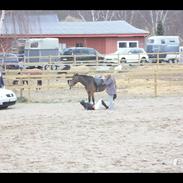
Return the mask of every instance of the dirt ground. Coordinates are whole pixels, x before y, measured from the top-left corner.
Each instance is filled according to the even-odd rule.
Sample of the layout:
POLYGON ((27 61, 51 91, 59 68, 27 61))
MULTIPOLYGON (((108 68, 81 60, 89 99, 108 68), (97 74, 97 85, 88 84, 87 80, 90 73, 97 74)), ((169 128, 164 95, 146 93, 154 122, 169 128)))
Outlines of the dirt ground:
MULTIPOLYGON (((149 96, 128 96, 126 91, 122 89, 118 91, 118 97, 115 104, 115 109, 111 111, 107 110, 85 111, 79 103, 80 100, 86 98, 86 94, 84 90, 80 88, 76 88, 72 90, 47 91, 38 95, 46 100, 30 103, 19 103, 4 110, 0 110, 0 172, 183 172, 183 141, 183 117, 182 113, 183 103, 183 96, 161 96, 157 97, 149 96)), ((107 97, 105 93, 97 93, 96 100, 107 97)))

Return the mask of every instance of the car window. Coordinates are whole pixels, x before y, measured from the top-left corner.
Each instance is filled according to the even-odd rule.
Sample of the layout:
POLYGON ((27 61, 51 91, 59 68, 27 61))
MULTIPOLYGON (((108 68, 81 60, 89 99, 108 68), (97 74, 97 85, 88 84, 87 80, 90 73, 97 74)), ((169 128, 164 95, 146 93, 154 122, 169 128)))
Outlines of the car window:
POLYGON ((72 55, 72 49, 67 49, 63 51, 63 55, 72 55))
POLYGON ((81 49, 74 49, 73 52, 74 55, 81 55, 81 49))
POLYGON ((130 50, 129 53, 134 54, 138 53, 137 50, 130 50))
POLYGON ((161 44, 165 44, 165 40, 163 38, 161 41, 161 44))
POLYGON ((139 53, 143 53, 143 50, 141 49, 137 49, 136 52, 139 53))
POLYGON ((149 39, 148 42, 149 43, 154 43, 154 40, 153 39, 149 39))
POLYGON ((81 49, 80 52, 81 55, 89 55, 89 49, 81 49))
POLYGON ((96 50, 92 49, 88 49, 89 55, 96 55, 96 50))
POLYGON ((38 42, 32 42, 30 46, 32 48, 38 48, 39 44, 38 42))
POLYGON ((136 54, 143 53, 143 50, 139 49, 132 49, 134 50, 130 50, 129 53, 136 54))

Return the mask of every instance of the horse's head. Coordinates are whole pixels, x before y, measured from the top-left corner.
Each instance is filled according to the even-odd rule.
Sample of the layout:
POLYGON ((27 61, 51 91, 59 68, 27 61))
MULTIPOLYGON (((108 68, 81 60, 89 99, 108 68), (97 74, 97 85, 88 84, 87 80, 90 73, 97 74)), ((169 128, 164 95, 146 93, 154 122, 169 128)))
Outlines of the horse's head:
POLYGON ((70 90, 72 86, 73 87, 78 81, 79 83, 79 75, 78 74, 74 74, 72 78, 72 79, 67 81, 69 86, 70 86, 70 90))

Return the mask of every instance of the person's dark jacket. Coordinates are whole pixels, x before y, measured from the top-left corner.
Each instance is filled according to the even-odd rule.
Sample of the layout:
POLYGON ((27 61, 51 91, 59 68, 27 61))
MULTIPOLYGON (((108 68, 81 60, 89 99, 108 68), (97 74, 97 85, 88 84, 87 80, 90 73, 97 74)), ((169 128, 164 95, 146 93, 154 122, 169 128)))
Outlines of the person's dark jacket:
POLYGON ((2 73, 0 73, 0 88, 4 87, 4 83, 2 75, 2 73))

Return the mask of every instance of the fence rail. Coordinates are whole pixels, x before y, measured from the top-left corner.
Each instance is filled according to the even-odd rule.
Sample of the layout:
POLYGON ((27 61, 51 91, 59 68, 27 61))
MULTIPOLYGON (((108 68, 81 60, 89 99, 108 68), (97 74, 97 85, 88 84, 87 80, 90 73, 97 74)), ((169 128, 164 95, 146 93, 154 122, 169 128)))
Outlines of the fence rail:
MULTIPOLYGON (((67 81, 68 78, 71 78, 74 73, 80 73, 89 74, 94 76, 99 74, 101 75, 104 73, 112 73, 116 77, 118 88, 126 88, 129 93, 138 92, 140 87, 142 94, 147 92, 147 91, 151 93, 151 95, 156 97, 163 94, 165 91, 171 94, 177 87, 179 93, 183 92, 183 68, 182 53, 177 52, 168 53, 170 60, 173 54, 175 58, 179 58, 179 62, 173 64, 171 63, 161 62, 161 55, 166 53, 148 53, 149 57, 152 57, 149 55, 156 55, 152 58, 157 61, 154 63, 151 62, 147 63, 140 63, 140 59, 133 63, 132 62, 126 63, 120 62, 120 55, 116 56, 119 58, 114 62, 110 62, 99 60, 100 59, 85 61, 87 60, 78 60, 74 56, 72 61, 60 61, 60 56, 57 61, 55 56, 50 56, 48 62, 28 62, 25 58, 20 63, 26 66, 40 66, 38 65, 47 66, 47 70, 44 66, 40 69, 25 69, 22 67, 15 70, 7 68, 7 64, 5 62, 1 62, 1 66, 4 68, 3 72, 3 76, 5 81, 6 87, 11 89, 17 93, 21 97, 27 95, 28 101, 32 100, 31 96, 34 91, 56 89, 61 89, 68 88, 67 81), (68 69, 63 69, 65 65, 69 65, 71 67, 68 69), (51 69, 54 64, 59 67, 56 69, 51 69)), ((48 58, 45 55, 40 58, 48 58)), ((71 57, 70 55, 63 57, 71 57)))
MULTIPOLYGON (((97 55, 98 56, 90 55, 67 55, 51 56, 53 55, 45 56, 33 56, 25 57, 27 56, 15 58, 17 57, 6 57, 0 56, 0 65, 5 69, 9 69, 10 64, 11 65, 16 65, 20 67, 20 68, 24 68, 32 66, 38 67, 45 70, 49 68, 53 70, 62 70, 65 65, 74 66, 86 65, 89 66, 116 66, 120 64, 125 60, 121 59, 126 57, 126 62, 129 63, 135 63, 140 64, 142 60, 144 53, 135 54, 131 54, 127 53, 129 54, 113 54, 113 58, 111 60, 107 59, 107 55, 103 59, 97 55), (68 57, 68 60, 64 60, 63 58, 67 59, 68 57)), ((147 62, 151 62, 149 63, 155 62, 159 64, 163 60, 169 62, 178 61, 176 62, 183 63, 183 53, 181 52, 157 52, 155 53, 147 53, 148 57, 148 58, 147 62)))
MULTIPOLYGON (((150 95, 156 97, 163 94, 163 92, 169 92, 169 95, 176 87, 179 89, 179 93, 183 92, 183 80, 182 82, 183 74, 183 65, 177 64, 143 64, 145 65, 132 67, 130 66, 122 67, 122 70, 118 71, 111 69, 106 72, 113 74, 116 79, 118 88, 120 88, 128 90, 129 94, 134 92, 138 93, 139 92, 143 93, 150 92, 150 95)), ((66 72, 62 71, 45 70, 41 70, 35 69, 31 70, 22 69, 24 70, 6 70, 3 75, 5 82, 6 87, 16 92, 19 97, 27 96, 28 101, 32 101, 32 93, 36 91, 42 91, 62 89, 68 88, 67 80, 72 77, 73 73, 82 73, 92 75, 103 75, 105 71, 95 71, 97 70, 90 67, 82 66, 75 66, 76 70, 72 69, 66 72)), ((83 87, 78 85, 75 87, 83 87)))

